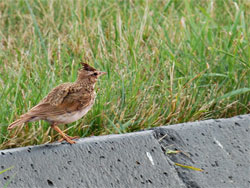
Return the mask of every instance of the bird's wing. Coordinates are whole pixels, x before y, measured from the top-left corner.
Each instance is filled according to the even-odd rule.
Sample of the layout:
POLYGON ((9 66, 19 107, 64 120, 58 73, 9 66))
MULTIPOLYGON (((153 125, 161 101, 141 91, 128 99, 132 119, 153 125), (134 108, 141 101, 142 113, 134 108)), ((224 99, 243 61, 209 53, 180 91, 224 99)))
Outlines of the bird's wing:
POLYGON ((28 112, 26 113, 30 116, 45 118, 51 116, 62 115, 60 114, 68 113, 79 110, 87 106, 88 106, 91 101, 91 95, 90 93, 85 91, 84 88, 80 87, 72 87, 72 83, 67 83, 60 85, 53 89, 39 104, 34 107, 28 112))
POLYGON ((72 87, 73 83, 64 83, 56 87, 37 105, 41 104, 48 103, 52 105, 53 106, 57 106, 61 104, 66 96, 68 95, 72 87))
POLYGON ((51 104, 47 103, 40 103, 25 114, 22 116, 28 115, 30 117, 40 117, 41 119, 45 118, 46 120, 46 117, 53 116, 61 115, 65 113, 67 113, 67 111, 62 109, 60 109, 56 106, 52 106, 51 104))
POLYGON ((39 104, 38 104, 32 108, 25 114, 22 116, 27 115, 37 117, 45 117, 49 115, 49 114, 58 115, 65 113, 65 110, 58 108, 58 106, 62 103, 64 99, 69 93, 72 83, 64 83, 54 88, 45 98, 41 100, 39 104))
POLYGON ((63 102, 59 105, 58 104, 58 108, 63 109, 67 109, 67 112, 70 112, 80 110, 88 106, 90 103, 92 99, 91 93, 82 91, 83 90, 78 90, 80 91, 70 92, 65 98, 63 102))

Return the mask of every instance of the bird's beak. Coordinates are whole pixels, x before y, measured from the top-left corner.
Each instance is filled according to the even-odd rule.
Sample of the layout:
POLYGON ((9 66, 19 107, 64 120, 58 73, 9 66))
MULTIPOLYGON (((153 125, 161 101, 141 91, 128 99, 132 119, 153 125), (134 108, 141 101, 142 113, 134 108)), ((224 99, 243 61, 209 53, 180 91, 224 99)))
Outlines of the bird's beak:
POLYGON ((102 76, 103 75, 108 73, 106 72, 98 71, 98 76, 102 76))

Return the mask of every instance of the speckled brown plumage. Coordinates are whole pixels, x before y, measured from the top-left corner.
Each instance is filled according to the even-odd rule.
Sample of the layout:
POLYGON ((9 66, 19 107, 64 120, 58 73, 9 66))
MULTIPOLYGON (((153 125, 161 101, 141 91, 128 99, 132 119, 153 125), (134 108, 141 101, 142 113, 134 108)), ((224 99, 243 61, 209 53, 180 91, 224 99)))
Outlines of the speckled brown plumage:
POLYGON ((94 103, 95 98, 96 94, 94 90, 95 84, 99 76, 105 74, 105 72, 98 71, 92 67, 85 63, 82 63, 83 67, 78 73, 78 77, 75 83, 64 83, 54 88, 41 102, 26 113, 21 116, 18 120, 9 125, 8 129, 10 130, 17 126, 27 122, 35 121, 40 120, 45 120, 51 123, 52 128, 54 129, 62 135, 63 139, 72 144, 76 142, 71 139, 73 138, 64 134, 57 126, 59 124, 65 124, 73 122, 79 119, 85 115, 91 108, 94 103))

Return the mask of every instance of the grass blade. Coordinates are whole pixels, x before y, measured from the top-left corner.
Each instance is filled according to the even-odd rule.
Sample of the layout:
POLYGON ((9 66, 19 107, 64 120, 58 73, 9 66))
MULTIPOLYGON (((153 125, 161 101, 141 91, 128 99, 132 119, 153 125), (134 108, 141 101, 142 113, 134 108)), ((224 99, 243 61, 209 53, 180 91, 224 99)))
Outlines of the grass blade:
POLYGON ((32 17, 33 22, 34 24, 35 30, 38 35, 43 49, 46 57, 47 65, 49 64, 48 58, 48 54, 46 46, 41 32, 37 22, 36 18, 30 5, 28 1, 29 0, 25 0, 25 2, 27 6, 32 17))
POLYGON ((0 174, 1 174, 15 167, 13 166, 10 167, 1 171, 0 170, 0 174))
POLYGON ((196 167, 184 165, 183 164, 175 163, 176 166, 179 166, 184 168, 193 170, 198 171, 202 171, 200 172, 205 171, 201 169, 196 167))
POLYGON ((238 95, 243 94, 249 92, 250 92, 250 88, 243 88, 239 89, 229 92, 222 96, 217 98, 216 100, 217 102, 226 98, 228 98, 238 95))

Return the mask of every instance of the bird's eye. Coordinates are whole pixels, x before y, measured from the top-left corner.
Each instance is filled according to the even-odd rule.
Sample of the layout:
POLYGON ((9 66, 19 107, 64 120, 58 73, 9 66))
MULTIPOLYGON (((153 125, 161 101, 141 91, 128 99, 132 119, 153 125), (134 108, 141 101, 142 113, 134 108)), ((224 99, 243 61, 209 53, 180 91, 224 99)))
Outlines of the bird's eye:
POLYGON ((96 76, 99 74, 95 73, 92 75, 96 76))

